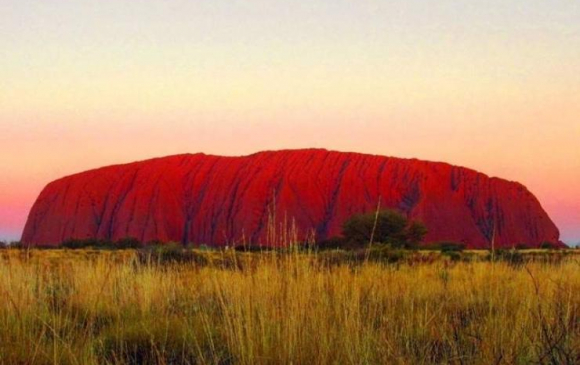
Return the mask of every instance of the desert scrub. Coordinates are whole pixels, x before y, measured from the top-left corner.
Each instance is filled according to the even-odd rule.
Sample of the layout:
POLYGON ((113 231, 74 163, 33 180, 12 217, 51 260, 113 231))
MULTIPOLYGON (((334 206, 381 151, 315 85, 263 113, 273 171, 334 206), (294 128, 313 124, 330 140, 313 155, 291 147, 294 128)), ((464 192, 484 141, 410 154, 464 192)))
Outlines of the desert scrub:
POLYGON ((173 249, 145 256, 137 251, 77 250, 32 250, 28 253, 4 249, 0 265, 0 364, 61 364, 254 364, 313 363, 480 364, 577 363, 580 355, 580 266, 577 254, 560 254, 544 259, 539 256, 514 264, 509 260, 485 261, 485 254, 469 253, 474 259, 453 261, 434 252, 391 253, 379 252, 369 256, 341 251, 310 253, 295 251, 284 253, 270 252, 200 251, 190 252, 173 249))

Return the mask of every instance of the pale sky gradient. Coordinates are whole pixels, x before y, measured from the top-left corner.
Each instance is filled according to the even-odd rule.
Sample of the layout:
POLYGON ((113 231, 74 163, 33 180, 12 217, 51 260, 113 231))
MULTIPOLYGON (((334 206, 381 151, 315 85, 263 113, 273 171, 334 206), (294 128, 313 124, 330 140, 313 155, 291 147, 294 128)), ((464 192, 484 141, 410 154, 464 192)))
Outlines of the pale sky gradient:
POLYGON ((305 1, 165 0, 53 1, 0 0, 0 239, 19 239, 29 208, 45 184, 61 176, 104 165, 186 152, 238 155, 269 149, 316 147, 449 162, 524 183, 535 194, 561 230, 564 242, 580 243, 580 1, 570 0, 432 0, 333 0, 305 1))

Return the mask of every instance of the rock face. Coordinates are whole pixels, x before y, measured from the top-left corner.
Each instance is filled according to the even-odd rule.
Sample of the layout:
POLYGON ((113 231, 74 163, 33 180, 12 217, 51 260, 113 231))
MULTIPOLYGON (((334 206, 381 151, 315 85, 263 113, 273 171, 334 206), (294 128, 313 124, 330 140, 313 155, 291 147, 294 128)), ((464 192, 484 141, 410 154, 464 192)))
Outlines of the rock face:
POLYGON ((536 247, 545 241, 560 245, 559 231, 533 195, 521 184, 487 176, 472 170, 441 163, 321 150, 291 150, 274 152, 264 152, 242 157, 224 157, 201 154, 174 156, 97 169, 66 177, 51 183, 42 191, 30 213, 22 239, 27 244, 57 245, 68 238, 98 238, 115 240, 126 237, 133 237, 145 242, 154 240, 213 245, 231 245, 246 244, 281 245, 291 234, 303 239, 314 236, 318 240, 340 235, 342 223, 354 213, 375 211, 380 196, 382 207, 396 209, 426 224, 429 230, 426 241, 452 240, 474 248, 487 248, 495 235, 495 247, 511 247, 517 243, 536 247))

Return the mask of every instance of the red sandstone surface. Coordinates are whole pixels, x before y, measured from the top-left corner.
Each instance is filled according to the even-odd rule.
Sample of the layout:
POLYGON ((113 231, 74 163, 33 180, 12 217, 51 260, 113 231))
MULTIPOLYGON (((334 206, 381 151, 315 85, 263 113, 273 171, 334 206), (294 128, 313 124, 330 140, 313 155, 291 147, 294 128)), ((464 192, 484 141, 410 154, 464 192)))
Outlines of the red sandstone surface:
POLYGON ((200 154, 172 156, 93 170, 66 177, 50 183, 41 193, 30 212, 22 238, 23 242, 31 244, 56 245, 69 238, 98 238, 115 240, 126 237, 133 237, 145 242, 154 240, 213 245, 232 245, 244 243, 278 245, 280 241, 271 237, 289 231, 293 224, 300 239, 315 233, 317 241, 340 234, 342 223, 354 213, 374 211, 380 196, 382 207, 396 209, 426 224, 429 230, 426 241, 450 240, 464 243, 473 248, 488 248, 494 234, 496 247, 511 247, 517 244, 537 246, 546 241, 559 245, 559 231, 533 195, 521 184, 487 176, 472 170, 443 163, 321 150, 289 150, 274 152, 264 152, 242 157, 225 157, 200 154))

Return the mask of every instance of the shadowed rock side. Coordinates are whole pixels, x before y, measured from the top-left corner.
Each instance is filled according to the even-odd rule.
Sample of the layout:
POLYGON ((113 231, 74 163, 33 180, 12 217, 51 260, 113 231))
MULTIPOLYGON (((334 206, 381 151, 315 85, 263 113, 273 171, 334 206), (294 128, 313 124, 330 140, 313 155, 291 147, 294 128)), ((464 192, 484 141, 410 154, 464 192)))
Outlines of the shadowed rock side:
POLYGON ((340 234, 342 223, 354 213, 374 211, 380 196, 382 207, 397 209, 425 223, 429 229, 426 241, 452 240, 465 243, 471 248, 488 248, 493 235, 497 247, 511 247, 516 244, 538 245, 546 241, 560 245, 558 230, 534 196, 521 184, 487 176, 471 170, 442 163, 320 150, 294 150, 292 151, 264 152, 242 157, 224 157, 199 154, 174 156, 102 168, 70 176, 50 183, 42 192, 31 210, 22 238, 23 242, 31 244, 56 245, 69 238, 96 238, 117 240, 126 237, 134 237, 144 242, 155 240, 216 245, 248 243, 270 245, 280 244, 279 238, 294 227, 301 238, 314 234, 317 240, 340 234))

